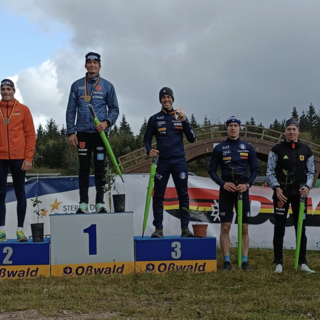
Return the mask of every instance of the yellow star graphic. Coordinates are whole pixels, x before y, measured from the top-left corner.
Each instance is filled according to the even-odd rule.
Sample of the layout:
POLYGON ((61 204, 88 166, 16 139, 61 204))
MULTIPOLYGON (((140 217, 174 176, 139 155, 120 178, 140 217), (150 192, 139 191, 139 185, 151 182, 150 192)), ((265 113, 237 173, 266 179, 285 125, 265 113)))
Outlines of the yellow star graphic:
POLYGON ((48 211, 49 210, 47 210, 44 208, 41 213, 41 218, 46 216, 46 215, 48 211))
POLYGON ((50 205, 52 208, 50 212, 50 213, 54 211, 54 210, 58 210, 59 209, 59 205, 63 202, 58 202, 57 199, 58 198, 56 198, 54 203, 50 205))

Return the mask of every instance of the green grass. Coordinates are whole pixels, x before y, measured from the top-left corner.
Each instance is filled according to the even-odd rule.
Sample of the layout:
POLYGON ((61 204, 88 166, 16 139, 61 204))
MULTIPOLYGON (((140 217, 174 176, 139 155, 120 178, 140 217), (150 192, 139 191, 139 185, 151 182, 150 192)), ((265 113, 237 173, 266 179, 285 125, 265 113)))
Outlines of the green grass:
POLYGON ((0 285, 0 320, 1 316, 20 314, 23 310, 24 319, 45 319, 51 317, 69 319, 224 319, 320 319, 320 260, 319 251, 308 252, 308 263, 317 273, 312 275, 293 271, 294 257, 294 250, 284 250, 284 272, 280 274, 274 274, 273 254, 272 250, 260 249, 250 249, 249 256, 249 261, 254 272, 246 273, 236 269, 236 249, 231 249, 233 272, 222 272, 221 252, 219 256, 218 273, 197 274, 173 272, 161 275, 151 274, 142 274, 106 276, 91 276, 76 278, 42 278, 31 280, 1 280, 0 285))

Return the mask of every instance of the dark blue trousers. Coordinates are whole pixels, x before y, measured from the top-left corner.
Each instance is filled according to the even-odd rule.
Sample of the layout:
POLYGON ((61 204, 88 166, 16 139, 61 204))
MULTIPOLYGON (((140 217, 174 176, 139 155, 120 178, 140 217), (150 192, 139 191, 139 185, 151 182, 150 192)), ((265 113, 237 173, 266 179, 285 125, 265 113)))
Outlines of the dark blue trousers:
POLYGON ((12 175, 13 183, 17 202, 18 227, 22 228, 24 223, 26 212, 26 205, 25 182, 25 178, 26 172, 21 170, 22 164, 24 160, 16 159, 18 160, 0 160, 0 226, 5 226, 6 208, 5 201, 7 190, 7 179, 8 171, 9 167, 12 175))
POLYGON ((157 171, 155 176, 154 185, 153 209, 154 217, 153 225, 158 229, 163 229, 163 204, 164 196, 167 185, 168 180, 171 174, 175 185, 178 196, 179 202, 179 207, 181 223, 181 228, 183 229, 188 228, 190 217, 189 213, 182 208, 184 207, 189 209, 188 181, 188 170, 186 161, 185 157, 178 157, 180 158, 166 159, 159 159, 157 167, 157 171))

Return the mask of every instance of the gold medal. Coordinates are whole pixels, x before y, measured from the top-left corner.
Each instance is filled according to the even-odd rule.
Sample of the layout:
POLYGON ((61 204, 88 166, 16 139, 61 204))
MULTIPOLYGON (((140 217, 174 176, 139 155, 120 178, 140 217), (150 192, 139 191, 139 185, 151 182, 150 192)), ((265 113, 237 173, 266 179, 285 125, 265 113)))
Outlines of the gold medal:
POLYGON ((3 121, 4 124, 8 125, 10 121, 8 118, 4 118, 3 121))
POLYGON ((85 101, 88 102, 90 102, 91 98, 90 96, 86 95, 85 97, 85 101))

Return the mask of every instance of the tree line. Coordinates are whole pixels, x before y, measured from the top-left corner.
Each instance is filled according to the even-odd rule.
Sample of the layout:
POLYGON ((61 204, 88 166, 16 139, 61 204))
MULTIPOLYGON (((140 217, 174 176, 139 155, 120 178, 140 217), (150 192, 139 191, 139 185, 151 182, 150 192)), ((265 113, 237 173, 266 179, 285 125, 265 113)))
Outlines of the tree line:
MULTIPOLYGON (((69 146, 65 126, 60 129, 54 119, 49 119, 45 126, 39 125, 36 132, 37 141, 34 159, 34 171, 43 171, 47 169, 58 169, 62 174, 69 175, 76 175, 78 172, 78 161, 77 150, 69 146)), ((111 146, 116 158, 143 147, 143 139, 147 125, 147 121, 145 117, 138 132, 135 135, 124 114, 116 125, 114 125, 107 134, 111 146)), ((320 114, 315 108, 311 102, 307 109, 299 114, 295 106, 290 114, 288 114, 288 118, 292 117, 298 120, 301 132, 304 133, 304 137, 311 140, 316 143, 320 143, 320 114)), ((209 163, 209 159, 199 159, 193 164, 189 163, 189 169, 197 174, 201 175, 205 174, 209 163)), ((205 115, 203 122, 198 122, 194 114, 192 114, 189 119, 193 129, 209 126, 214 123, 205 115)), ((286 119, 281 120, 275 119, 269 126, 269 128, 275 130, 283 132, 286 119)), ((263 127, 262 123, 256 124, 254 117, 245 122, 248 124, 263 127)), ((219 119, 215 119, 214 124, 222 124, 219 119)))

